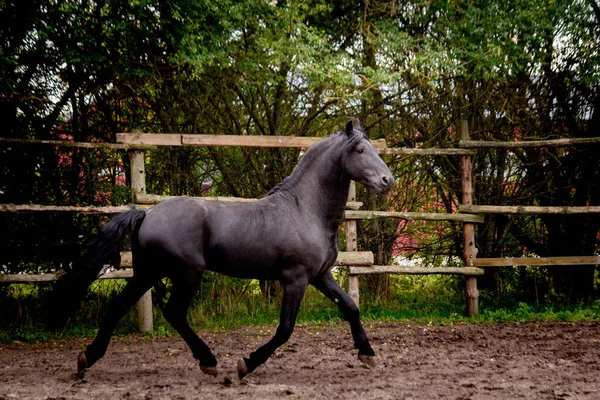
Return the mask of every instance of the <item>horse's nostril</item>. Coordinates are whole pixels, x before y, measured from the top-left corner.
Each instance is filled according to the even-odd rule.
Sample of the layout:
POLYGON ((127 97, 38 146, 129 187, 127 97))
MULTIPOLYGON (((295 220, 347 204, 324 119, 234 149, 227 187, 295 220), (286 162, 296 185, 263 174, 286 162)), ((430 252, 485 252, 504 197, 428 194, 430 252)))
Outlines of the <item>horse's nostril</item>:
POLYGON ((392 184, 394 183, 394 179, 393 176, 389 175, 383 175, 381 179, 382 184, 389 188, 391 188, 392 184))

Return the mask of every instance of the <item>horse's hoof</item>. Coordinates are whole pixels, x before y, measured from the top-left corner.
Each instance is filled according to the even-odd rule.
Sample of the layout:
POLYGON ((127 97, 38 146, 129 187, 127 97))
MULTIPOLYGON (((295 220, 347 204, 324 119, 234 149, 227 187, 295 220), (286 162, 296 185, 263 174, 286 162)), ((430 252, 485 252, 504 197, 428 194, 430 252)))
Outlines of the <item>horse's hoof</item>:
POLYGON ((367 365, 372 368, 376 366, 374 356, 368 355, 358 355, 359 360, 363 363, 367 365))
POLYGON ((248 369, 245 360, 242 358, 240 358, 237 364, 237 370, 239 379, 242 380, 248 373, 248 369))
POLYGON ((84 376, 88 366, 87 362, 87 358, 85 354, 85 352, 81 352, 78 356, 77 363, 77 370, 76 377, 82 380, 84 376))
POLYGON ((202 366, 201 364, 200 368, 202 372, 206 374, 214 377, 218 376, 218 370, 216 366, 202 366))

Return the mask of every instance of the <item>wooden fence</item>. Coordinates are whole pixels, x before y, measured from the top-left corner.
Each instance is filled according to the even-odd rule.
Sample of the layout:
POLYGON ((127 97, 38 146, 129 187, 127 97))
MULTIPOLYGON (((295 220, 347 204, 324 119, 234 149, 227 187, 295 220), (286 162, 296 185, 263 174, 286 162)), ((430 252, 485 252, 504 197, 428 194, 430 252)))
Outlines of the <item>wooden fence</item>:
MULTIPOLYGON (((460 156, 462 198, 458 213, 391 212, 371 210, 360 210, 362 203, 356 201, 356 188, 352 182, 345 214, 347 252, 341 252, 335 265, 349 267, 349 295, 359 305, 359 275, 380 273, 403 274, 451 274, 465 276, 466 290, 466 312, 468 316, 478 316, 478 301, 477 276, 483 275, 485 267, 528 265, 581 265, 600 264, 598 256, 580 257, 509 258, 476 258, 475 224, 485 221, 481 214, 492 213, 600 213, 600 207, 547 207, 515 206, 511 207, 472 205, 472 178, 470 156, 474 154, 473 148, 494 147, 565 146, 600 142, 600 137, 582 140, 572 139, 523 142, 483 142, 469 140, 467 121, 461 121, 459 129, 460 137, 459 148, 436 149, 406 148, 388 148, 384 140, 373 141, 380 154, 389 154, 423 156, 460 156), (464 244, 464 267, 409 267, 392 265, 380 266, 374 264, 372 253, 357 251, 357 221, 375 218, 396 218, 408 220, 441 221, 463 222, 464 244)), ((52 140, 33 140, 0 138, 0 143, 25 143, 33 145, 46 145, 91 148, 107 148, 127 150, 130 158, 132 202, 141 207, 148 207, 172 197, 146 193, 145 172, 145 150, 166 146, 237 146, 305 148, 322 139, 310 137, 242 136, 167 134, 152 134, 135 132, 117 134, 117 143, 89 143, 52 140)), ((71 212, 95 214, 114 214, 124 211, 127 207, 84 207, 0 204, 0 212, 20 213, 27 212, 71 212)), ((54 274, 29 275, 25 274, 0 274, 0 283, 48 282, 57 279, 54 274)), ((143 330, 152 330, 152 308, 150 291, 143 296, 138 305, 139 326, 143 330)), ((123 253, 121 268, 126 268, 102 275, 101 279, 126 279, 132 277, 130 253, 123 253)), ((250 199, 220 197, 212 199, 223 201, 254 201, 250 199)))

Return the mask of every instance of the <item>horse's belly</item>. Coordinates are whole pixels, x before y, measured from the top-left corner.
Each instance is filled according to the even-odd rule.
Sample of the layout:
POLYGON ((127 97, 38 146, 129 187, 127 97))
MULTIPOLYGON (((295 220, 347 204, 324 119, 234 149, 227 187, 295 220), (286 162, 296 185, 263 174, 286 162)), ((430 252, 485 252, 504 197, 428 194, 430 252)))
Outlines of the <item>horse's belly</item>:
POLYGON ((227 248, 216 246, 209 250, 207 256, 207 260, 206 269, 233 277, 276 280, 281 278, 281 269, 277 262, 278 258, 271 249, 251 249, 238 247, 236 248, 227 248))
POLYGON ((224 264, 209 264, 207 267, 208 270, 232 277, 246 279, 275 280, 280 280, 281 276, 280 272, 261 268, 255 268, 244 266, 224 264))

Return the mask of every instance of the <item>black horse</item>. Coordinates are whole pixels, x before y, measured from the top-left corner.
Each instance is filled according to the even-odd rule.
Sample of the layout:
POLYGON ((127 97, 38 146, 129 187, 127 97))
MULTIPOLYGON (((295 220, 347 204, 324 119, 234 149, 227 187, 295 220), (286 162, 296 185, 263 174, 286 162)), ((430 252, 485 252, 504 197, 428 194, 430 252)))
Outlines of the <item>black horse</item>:
POLYGON ((62 325, 79 304, 89 286, 107 264, 113 262, 118 255, 126 235, 131 232, 134 276, 110 306, 95 339, 78 358, 78 372, 80 376, 104 355, 116 324, 135 302, 161 279, 167 276, 172 283, 172 291, 163 315, 188 344, 202 371, 217 376, 217 360, 205 342, 196 335, 186 320, 188 306, 199 286, 203 272, 207 269, 234 277, 279 280, 283 286, 283 295, 280 322, 274 337, 247 357, 239 360, 237 370, 240 379, 265 362, 292 335, 300 303, 309 283, 337 304, 349 324, 361 362, 374 365, 374 353, 359 319, 359 309, 334 279, 330 270, 336 259, 339 247, 338 228, 344 213, 351 180, 357 181, 382 193, 388 193, 394 181, 393 176, 359 125, 349 122, 344 130, 325 139, 310 147, 292 173, 264 197, 254 202, 222 202, 183 197, 168 200, 145 211, 134 208, 119 215, 103 227, 75 267, 60 279, 55 290, 54 324, 62 325))

